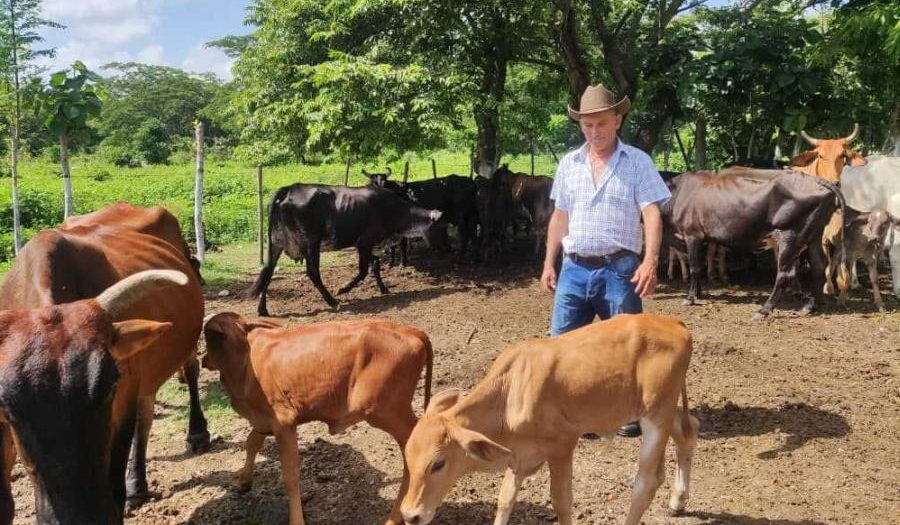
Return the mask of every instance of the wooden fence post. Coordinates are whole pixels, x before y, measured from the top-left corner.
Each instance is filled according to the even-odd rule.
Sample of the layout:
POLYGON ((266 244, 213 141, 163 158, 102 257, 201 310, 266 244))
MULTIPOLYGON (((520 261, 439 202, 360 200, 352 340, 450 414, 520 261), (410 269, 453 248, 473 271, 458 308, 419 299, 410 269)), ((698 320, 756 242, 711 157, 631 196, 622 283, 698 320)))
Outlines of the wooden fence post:
POLYGON ((351 159, 349 155, 348 154, 346 165, 344 181, 344 185, 346 186, 348 185, 350 168, 351 164, 351 159))
POLYGON ((403 176, 403 185, 407 184, 409 171, 409 163, 408 159, 405 163, 404 167, 403 176))
POLYGON ((435 160, 432 157, 431 162, 432 170, 433 174, 433 178, 436 179, 437 177, 437 173, 435 160))
POLYGON ((265 248, 264 225, 263 183, 263 168, 261 164, 258 164, 256 173, 257 195, 258 229, 259 261, 262 266, 265 262, 264 255, 265 248))
POLYGON ((530 175, 534 176, 535 172, 535 155, 534 144, 533 139, 530 144, 530 149, 531 171, 530 175))
POLYGON ((474 169, 475 163, 474 156, 475 158, 474 151, 474 147, 470 146, 470 150, 469 161, 470 172, 469 174, 470 178, 474 178, 474 169))
POLYGON ((203 203, 204 156, 204 126, 202 121, 197 121, 195 129, 196 153, 196 169, 194 195, 194 220, 196 247, 197 258, 202 264, 205 260, 205 229, 203 225, 203 213, 202 209, 203 203))

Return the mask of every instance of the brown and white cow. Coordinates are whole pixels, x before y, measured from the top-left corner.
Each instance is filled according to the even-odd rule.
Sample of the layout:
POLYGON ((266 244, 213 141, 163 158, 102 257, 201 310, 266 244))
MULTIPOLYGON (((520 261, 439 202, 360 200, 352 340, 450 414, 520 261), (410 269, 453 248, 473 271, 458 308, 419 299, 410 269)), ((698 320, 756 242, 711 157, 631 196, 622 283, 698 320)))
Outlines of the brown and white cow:
MULTIPOLYGON (((299 480, 299 456, 295 427, 312 420, 328 423, 330 433, 336 434, 361 421, 388 432, 403 449, 416 422, 411 403, 421 371, 425 365, 425 406, 429 403, 433 360, 431 343, 426 334, 414 328, 387 321, 374 320, 329 322, 286 328, 269 320, 247 320, 234 313, 221 313, 212 317, 203 328, 208 347, 202 366, 220 372, 220 378, 235 410, 250 422, 252 429, 246 441, 246 463, 237 475, 236 484, 240 492, 251 488, 255 458, 267 435, 274 435, 279 449, 283 478, 288 496, 290 525, 303 525, 299 480)), ((408 486, 408 472, 405 467, 398 498, 385 524, 401 525, 400 502, 408 486)))
POLYGON ((666 443, 671 435, 676 444, 676 478, 669 505, 674 512, 683 510, 688 496, 690 470, 699 424, 688 412, 685 380, 692 349, 692 337, 682 322, 675 318, 651 314, 623 315, 551 338, 535 339, 513 345, 501 353, 483 380, 464 398, 456 390, 439 394, 415 427, 404 452, 410 473, 409 489, 402 503, 403 518, 410 525, 424 525, 431 522, 442 500, 461 476, 475 470, 506 470, 500 491, 495 525, 507 525, 521 483, 548 462, 551 479, 551 497, 560 525, 573 524, 572 464, 575 445, 585 432, 611 436, 622 424, 639 419, 643 433, 639 463, 627 525, 637 525, 664 479, 666 443), (683 408, 677 407, 680 395, 683 408))
MULTIPOLYGON (((0 291, 0 408, 4 414, 0 429, 4 453, 0 490, 0 524, 10 523, 14 512, 8 478, 18 449, 35 485, 37 520, 40 524, 122 523, 126 494, 125 474, 130 450, 134 448, 127 486, 127 496, 142 499, 147 493, 145 465, 147 443, 153 416, 153 402, 157 389, 194 354, 203 319, 203 299, 198 278, 180 243, 176 246, 161 237, 135 230, 132 225, 143 220, 133 218, 125 207, 120 214, 102 212, 82 224, 41 231, 20 251, 0 291), (160 293, 133 276, 152 269, 169 270, 149 282, 182 284, 160 293), (93 299, 125 286, 125 292, 114 301, 93 299), (129 292, 128 285, 136 278, 139 282, 129 292)), ((199 404, 192 403, 188 440, 199 449, 207 445, 209 437, 199 404)), ((147 209, 130 207, 135 214, 146 215, 147 209)), ((165 211, 164 220, 177 221, 165 211)))

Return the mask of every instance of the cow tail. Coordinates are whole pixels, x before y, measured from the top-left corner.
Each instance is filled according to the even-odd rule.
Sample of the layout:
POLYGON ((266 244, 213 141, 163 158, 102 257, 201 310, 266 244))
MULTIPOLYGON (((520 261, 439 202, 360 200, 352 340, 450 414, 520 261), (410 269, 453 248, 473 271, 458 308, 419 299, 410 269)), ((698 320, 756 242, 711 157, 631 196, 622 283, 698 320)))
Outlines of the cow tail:
POLYGON ((424 410, 427 410, 430 403, 432 388, 433 366, 433 348, 430 339, 426 336, 425 340, 426 360, 425 366, 426 370, 425 373, 424 396, 424 410))
POLYGON ((278 216, 280 208, 279 204, 284 200, 290 187, 282 187, 277 190, 269 204, 268 239, 268 256, 265 264, 256 280, 247 293, 252 297, 257 299, 262 291, 270 282, 279 258, 284 248, 280 244, 273 242, 273 229, 279 227, 280 223, 280 217, 278 216))

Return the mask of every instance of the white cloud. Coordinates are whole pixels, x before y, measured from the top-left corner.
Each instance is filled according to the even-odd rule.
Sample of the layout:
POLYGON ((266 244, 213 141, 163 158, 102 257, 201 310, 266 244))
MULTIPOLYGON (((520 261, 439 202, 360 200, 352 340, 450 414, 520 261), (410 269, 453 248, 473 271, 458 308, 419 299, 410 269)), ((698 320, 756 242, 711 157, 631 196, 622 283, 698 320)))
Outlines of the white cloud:
POLYGON ((197 44, 189 51, 187 56, 180 66, 187 72, 200 73, 210 72, 215 74, 220 78, 227 81, 232 79, 231 69, 234 59, 230 58, 221 50, 217 48, 209 48, 202 44, 197 44))

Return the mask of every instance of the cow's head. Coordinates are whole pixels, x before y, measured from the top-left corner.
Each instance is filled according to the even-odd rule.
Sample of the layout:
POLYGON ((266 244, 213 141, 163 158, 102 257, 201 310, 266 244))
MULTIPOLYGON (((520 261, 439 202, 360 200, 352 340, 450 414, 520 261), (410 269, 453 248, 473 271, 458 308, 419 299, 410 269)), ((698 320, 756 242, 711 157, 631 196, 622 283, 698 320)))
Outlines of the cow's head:
POLYGON ((273 328, 282 327, 280 323, 267 319, 245 319, 236 313, 224 312, 212 316, 205 322, 203 330, 206 343, 206 353, 202 360, 202 367, 213 371, 218 370, 224 377, 235 373, 239 374, 245 371, 249 350, 248 333, 257 328, 273 328))
POLYGON ((866 225, 863 230, 863 234, 870 243, 882 243, 888 232, 888 229, 896 223, 897 219, 893 218, 889 212, 882 210, 869 213, 866 225))
POLYGON ((363 169, 361 173, 370 180, 370 184, 374 186, 382 187, 386 187, 389 179, 392 173, 391 167, 386 167, 387 172, 381 173, 370 173, 363 169))
MULTIPOLYGON (((122 516, 113 501, 110 469, 111 455, 115 449, 127 455, 131 442, 116 442, 115 436, 126 436, 117 427, 134 424, 134 407, 128 407, 138 392, 116 392, 120 375, 129 373, 129 359, 150 347, 172 327, 171 323, 129 318, 131 306, 162 287, 187 284, 188 278, 182 272, 154 270, 133 275, 110 287, 97 298, 29 310, 0 312, 0 422, 8 424, 34 486, 37 520, 41 524, 121 524, 122 516)), ((129 380, 127 388, 137 388, 136 382, 129 380)))
POLYGON ((846 137, 837 139, 818 139, 810 136, 804 131, 800 131, 801 135, 814 149, 802 153, 793 158, 791 162, 791 167, 812 175, 820 177, 835 183, 839 183, 841 174, 845 165, 861 166, 866 164, 865 158, 850 147, 850 143, 858 136, 859 126, 855 123, 853 132, 846 137))
POLYGON ((465 428, 458 423, 448 411, 456 404, 461 395, 459 391, 444 391, 432 399, 425 413, 413 429, 404 451, 410 475, 409 488, 401 504, 401 512, 406 523, 414 525, 425 525, 431 522, 438 507, 459 478, 466 473, 491 467, 510 460, 511 451, 479 433, 465 428))

